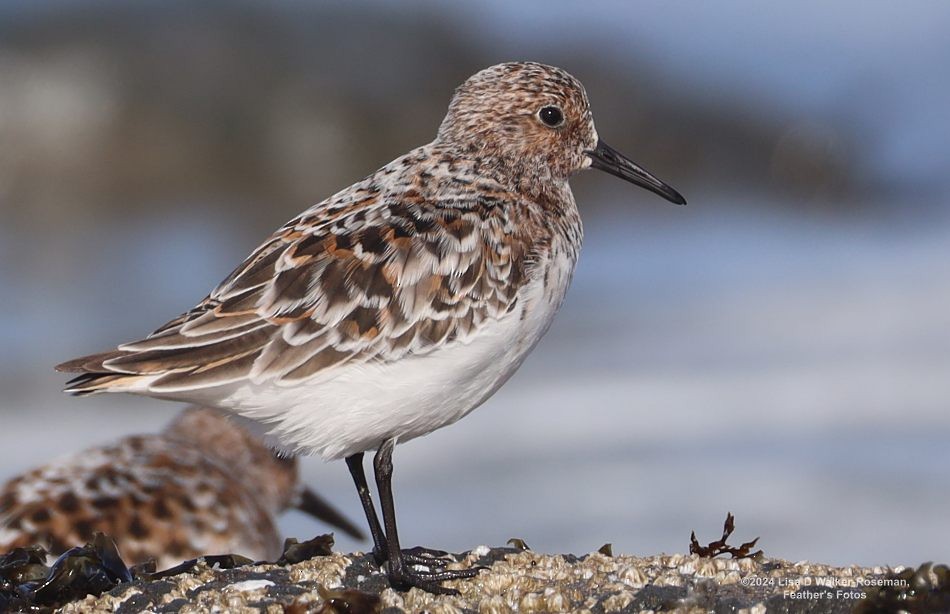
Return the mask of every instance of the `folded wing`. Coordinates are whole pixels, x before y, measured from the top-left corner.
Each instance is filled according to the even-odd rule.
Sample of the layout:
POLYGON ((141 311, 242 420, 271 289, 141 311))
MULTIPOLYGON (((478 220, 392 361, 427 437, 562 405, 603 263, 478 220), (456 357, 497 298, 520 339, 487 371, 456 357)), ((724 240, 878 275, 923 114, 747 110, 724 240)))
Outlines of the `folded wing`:
POLYGON ((356 193, 347 207, 324 202, 280 229, 195 308, 158 329, 144 340, 122 345, 113 351, 84 357, 57 366, 59 370, 81 374, 67 384, 67 391, 77 395, 116 390, 170 396, 245 380, 292 385, 311 378, 332 377, 336 368, 352 362, 394 361, 409 353, 428 353, 445 344, 468 341, 488 319, 497 319, 513 308, 525 271, 524 245, 504 239, 506 224, 483 210, 475 194, 470 204, 454 202, 452 207, 418 207, 392 196, 384 198, 356 193))

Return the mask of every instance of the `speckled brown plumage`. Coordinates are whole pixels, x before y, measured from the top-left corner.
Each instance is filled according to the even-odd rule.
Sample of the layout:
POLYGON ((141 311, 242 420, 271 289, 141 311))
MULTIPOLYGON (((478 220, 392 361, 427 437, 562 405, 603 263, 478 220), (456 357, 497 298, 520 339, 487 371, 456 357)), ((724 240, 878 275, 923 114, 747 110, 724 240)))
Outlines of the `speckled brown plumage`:
POLYGON ((197 306, 140 341, 59 365, 59 369, 80 374, 66 386, 71 393, 125 392, 210 404, 258 422, 273 445, 295 452, 347 459, 374 537, 374 553, 380 562, 388 559, 391 584, 442 592, 441 580, 473 576, 473 571, 411 572, 398 544, 391 490, 392 453, 394 446, 458 421, 489 398, 514 373, 550 326, 570 283, 582 243, 582 223, 568 181, 571 174, 593 166, 651 190, 675 203, 686 204, 682 196, 598 139, 584 86, 564 70, 527 61, 495 65, 475 74, 456 90, 435 140, 400 157, 360 181, 306 210, 274 233, 197 306), (362 467, 363 452, 377 449, 375 464, 386 534, 375 515, 362 467))
POLYGON ((87 450, 17 476, 0 488, 0 553, 15 547, 43 543, 54 555, 91 540, 93 532, 100 531, 115 538, 126 562, 137 563, 153 558, 163 567, 203 554, 239 553, 254 559, 276 558, 283 542, 275 523, 277 514, 294 505, 300 495, 296 459, 279 458, 253 436, 217 410, 192 408, 179 415, 161 434, 126 437, 113 444, 87 450))
MULTIPOLYGON (((524 290, 533 281, 565 289, 582 241, 581 222, 565 180, 581 163, 582 154, 558 155, 596 146, 586 95, 579 83, 564 71, 533 64, 510 64, 471 79, 458 90, 435 141, 393 161, 379 171, 309 209, 277 231, 194 309, 168 323, 142 341, 124 344, 115 351, 63 363, 61 370, 85 373, 69 384, 71 392, 125 391, 208 403, 277 420, 279 411, 223 401, 233 387, 245 384, 261 387, 312 386, 348 365, 390 363, 472 341, 489 325, 506 317, 527 299, 524 290), (556 101, 574 121, 558 133, 537 123, 535 106, 556 101), (524 107, 517 115, 507 116, 503 110, 524 107), (485 121, 485 114, 496 114, 501 122, 485 121)), ((559 304, 564 291, 553 291, 549 300, 559 304)), ((291 449, 313 451, 297 444, 291 449)))
POLYGON ((512 309, 525 278, 531 275, 538 258, 563 233, 564 249, 576 256, 581 234, 576 211, 558 227, 545 222, 545 212, 529 206, 507 187, 477 173, 472 163, 455 161, 432 146, 396 161, 381 172, 390 185, 384 193, 371 177, 287 224, 238 268, 194 310, 155 331, 147 340, 122 345, 118 351, 65 364, 61 369, 91 371, 97 374, 72 386, 80 392, 111 388, 137 376, 153 376, 146 390, 160 396, 219 386, 246 378, 294 384, 351 361, 395 361, 410 353, 428 353, 450 343, 464 343, 486 321, 499 318, 512 309), (432 177, 424 181, 411 169, 424 160, 432 166, 432 177), (114 379, 98 374, 103 371, 115 373, 114 379))

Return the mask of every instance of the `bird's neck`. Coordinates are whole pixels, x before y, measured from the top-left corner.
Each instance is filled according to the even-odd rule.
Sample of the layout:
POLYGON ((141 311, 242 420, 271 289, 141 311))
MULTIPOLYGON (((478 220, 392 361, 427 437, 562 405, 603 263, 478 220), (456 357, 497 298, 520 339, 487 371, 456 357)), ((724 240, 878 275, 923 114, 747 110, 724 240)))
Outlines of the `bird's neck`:
POLYGON ((474 144, 458 145, 437 140, 425 147, 438 159, 453 160, 456 165, 463 166, 475 176, 491 180, 510 191, 533 201, 559 202, 570 196, 570 189, 566 177, 555 176, 551 171, 551 166, 543 159, 537 159, 530 157, 521 157, 498 151, 487 144, 474 144))

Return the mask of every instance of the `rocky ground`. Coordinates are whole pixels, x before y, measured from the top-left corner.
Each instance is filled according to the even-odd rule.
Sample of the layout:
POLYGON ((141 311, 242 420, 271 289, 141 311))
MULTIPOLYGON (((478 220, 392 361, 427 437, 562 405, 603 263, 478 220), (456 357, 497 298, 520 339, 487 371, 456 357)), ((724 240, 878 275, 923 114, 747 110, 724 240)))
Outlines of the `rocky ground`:
POLYGON ((610 544, 584 556, 534 553, 521 539, 511 539, 507 548, 479 547, 463 555, 440 554, 439 564, 449 569, 482 568, 476 578, 445 583, 459 594, 437 596, 415 589, 402 593, 391 588, 386 576, 370 555, 333 553, 333 535, 322 535, 301 543, 289 538, 276 562, 255 562, 234 554, 203 557, 157 572, 153 563, 129 567, 124 564, 112 539, 98 532, 90 543, 70 549, 49 566, 47 552, 41 545, 17 549, 0 556, 0 612, 12 611, 81 613, 94 612, 229 612, 308 613, 427 612, 431 613, 576 612, 834 612, 950 612, 950 567, 926 563, 918 568, 842 567, 765 558, 761 550, 754 551, 757 539, 733 547, 727 543, 735 527, 731 513, 726 520, 721 538, 703 546, 691 535, 690 553, 644 557, 614 556, 610 544))
POLYGON ((635 612, 649 611, 716 612, 897 612, 898 604, 912 612, 950 611, 950 584, 946 566, 899 570, 885 568, 837 567, 807 563, 794 563, 758 556, 734 559, 677 554, 646 557, 614 556, 598 552, 583 556, 539 554, 522 548, 479 548, 457 558, 450 568, 484 565, 490 567, 473 580, 446 583, 459 591, 459 596, 434 596, 415 589, 405 593, 393 591, 369 555, 332 553, 291 564, 252 564, 229 569, 212 568, 202 560, 190 570, 174 576, 121 584, 99 597, 90 596, 67 604, 58 611, 69 613, 106 612, 390 612, 635 612))

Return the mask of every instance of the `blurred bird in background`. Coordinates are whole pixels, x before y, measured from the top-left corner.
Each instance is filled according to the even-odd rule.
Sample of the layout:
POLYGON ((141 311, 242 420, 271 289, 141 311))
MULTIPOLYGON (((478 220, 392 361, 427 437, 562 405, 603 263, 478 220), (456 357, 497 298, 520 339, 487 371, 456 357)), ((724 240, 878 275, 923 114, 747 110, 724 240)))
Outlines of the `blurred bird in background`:
POLYGON ((90 540, 97 530, 114 538, 126 563, 137 564, 153 558, 161 569, 201 555, 235 553, 257 560, 273 559, 280 555, 282 540, 276 525, 276 517, 287 509, 296 508, 361 540, 361 531, 313 491, 298 482, 297 459, 278 457, 258 439, 215 409, 191 407, 179 414, 160 434, 132 436, 58 460, 9 480, 0 490, 0 553, 16 547, 43 544, 54 556, 90 540))

